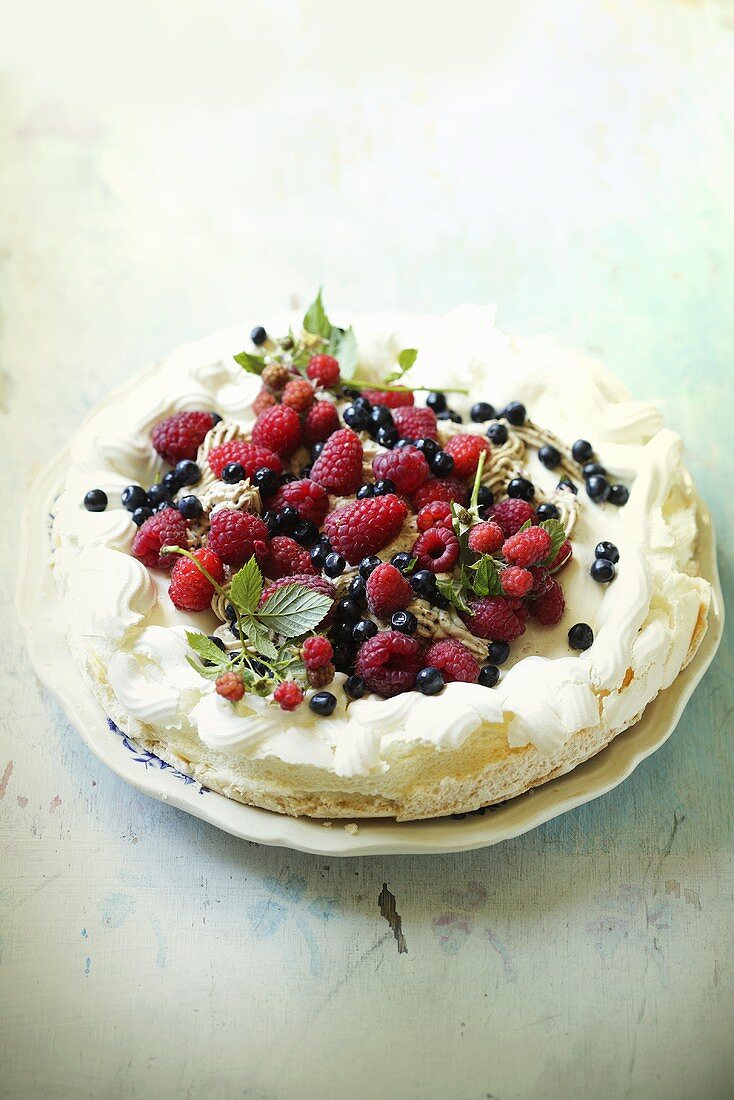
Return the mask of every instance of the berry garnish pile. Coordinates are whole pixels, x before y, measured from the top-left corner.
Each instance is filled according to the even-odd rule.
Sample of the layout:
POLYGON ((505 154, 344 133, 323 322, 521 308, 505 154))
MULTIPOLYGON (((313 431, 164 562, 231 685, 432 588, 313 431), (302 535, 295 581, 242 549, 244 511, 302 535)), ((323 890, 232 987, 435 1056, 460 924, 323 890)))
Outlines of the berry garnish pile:
MULTIPOLYGON (((624 506, 630 490, 612 480, 589 441, 579 439, 569 448, 533 423, 519 401, 498 409, 483 399, 471 405, 468 423, 449 404, 449 391, 432 391, 424 397, 408 383, 418 351, 405 348, 385 381, 360 377, 355 334, 331 324, 319 295, 304 316, 302 332, 273 340, 261 325, 250 334, 255 349, 235 356, 237 363, 261 380, 250 429, 226 422, 210 410, 180 411, 153 426, 150 445, 169 469, 151 486, 129 485, 120 496, 134 526, 131 551, 147 568, 170 571, 169 599, 180 612, 214 611, 221 624, 210 634, 188 631, 192 665, 233 705, 250 693, 268 698, 286 712, 307 704, 316 715, 329 716, 337 706, 336 682, 347 703, 370 692, 386 698, 412 690, 431 696, 457 681, 492 688, 529 621, 548 629, 560 623, 566 610, 562 573, 573 559, 572 531, 580 506, 578 482, 585 481, 587 499, 599 505, 624 506), (544 468, 558 472, 557 488, 545 494, 529 478, 522 459, 531 448, 544 468)), ((589 579, 607 586, 616 576, 620 552, 611 542, 598 543, 589 579)), ((594 642, 590 625, 576 622, 568 631, 569 648, 581 652, 594 642)), ((89 512, 103 512, 110 504, 103 489, 91 489, 83 501, 89 512)))

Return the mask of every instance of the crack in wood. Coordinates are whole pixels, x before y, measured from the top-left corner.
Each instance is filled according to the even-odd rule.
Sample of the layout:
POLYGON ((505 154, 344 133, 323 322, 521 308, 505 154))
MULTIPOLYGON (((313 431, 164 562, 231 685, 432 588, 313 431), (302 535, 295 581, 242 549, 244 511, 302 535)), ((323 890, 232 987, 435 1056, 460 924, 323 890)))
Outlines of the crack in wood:
POLYGON ((397 910, 395 897, 388 888, 387 883, 384 883, 378 899, 381 916, 389 923, 398 946, 398 953, 408 953, 407 944, 402 929, 402 920, 397 910))

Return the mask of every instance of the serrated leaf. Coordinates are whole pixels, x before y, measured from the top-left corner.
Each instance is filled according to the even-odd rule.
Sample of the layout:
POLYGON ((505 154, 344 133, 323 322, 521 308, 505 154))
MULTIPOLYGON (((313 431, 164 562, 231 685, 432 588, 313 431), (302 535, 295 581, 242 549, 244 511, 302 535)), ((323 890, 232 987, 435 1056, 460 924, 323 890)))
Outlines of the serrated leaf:
POLYGON ((234 356, 235 361, 249 373, 261 376, 266 364, 264 356, 257 355, 244 351, 234 356))
POLYGON ((518 530, 515 534, 518 534, 528 529, 532 526, 532 519, 527 519, 518 530))
POLYGON ((330 340, 332 333, 332 327, 323 305, 321 287, 315 299, 308 308, 304 317, 303 326, 304 330, 314 335, 320 336, 326 340, 330 340))
POLYGON ((469 612, 469 607, 462 593, 462 587, 460 583, 450 579, 437 578, 437 586, 440 593, 447 599, 459 610, 465 612, 469 612))
POLYGON ((546 558, 540 564, 546 566, 551 564, 557 555, 566 538, 566 533, 563 525, 558 519, 549 519, 541 523, 540 527, 548 532, 551 538, 551 548, 546 558))
POLYGON ((187 654, 186 658, 191 667, 202 677, 214 681, 222 674, 222 666, 206 667, 202 665, 191 656, 187 654))
POLYGON ((229 594, 230 601, 238 608, 247 613, 253 612, 256 608, 263 590, 263 577, 255 558, 251 557, 248 561, 232 578, 229 594))
POLYGON ((257 654, 267 659, 272 660, 276 659, 278 651, 276 647, 270 638, 268 630, 265 626, 256 619, 249 616, 242 619, 242 625, 244 632, 257 654))
POLYGON ((330 597, 298 583, 283 586, 271 594, 258 612, 258 619, 271 630, 286 637, 297 637, 316 627, 330 610, 333 601, 330 597))
POLYGON ((358 348, 356 338, 351 326, 345 331, 332 337, 332 354, 338 359, 342 378, 347 379, 353 375, 358 366, 358 348))
POLYGON ((484 554, 470 568, 475 572, 472 581, 472 589, 478 596, 483 597, 502 594, 502 588, 500 574, 496 564, 491 556, 484 554))
POLYGON ((220 665, 229 663, 230 658, 205 634, 191 631, 187 631, 186 635, 189 646, 193 651, 203 659, 210 661, 215 665, 220 665))

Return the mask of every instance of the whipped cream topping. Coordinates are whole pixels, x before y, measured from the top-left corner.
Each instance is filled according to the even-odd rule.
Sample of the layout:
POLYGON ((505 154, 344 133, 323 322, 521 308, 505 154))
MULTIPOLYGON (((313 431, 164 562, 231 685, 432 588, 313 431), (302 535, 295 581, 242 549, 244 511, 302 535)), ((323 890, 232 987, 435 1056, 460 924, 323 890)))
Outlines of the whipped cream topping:
MULTIPOLYGON (((119 501, 120 490, 131 481, 151 485, 161 470, 150 443, 151 428, 160 419, 182 409, 209 408, 247 428, 253 421, 251 404, 260 384, 231 358, 249 344, 248 328, 225 331, 184 347, 113 396, 86 421, 72 443, 70 472, 56 510, 54 567, 75 649, 94 677, 107 681, 125 712, 159 729, 184 730, 212 751, 306 766, 344 778, 378 773, 415 748, 455 751, 483 725, 504 731, 511 747, 531 744, 549 755, 578 731, 602 725, 615 730, 631 720, 680 671, 708 585, 695 575, 696 515, 679 436, 663 427, 660 414, 649 404, 631 400, 622 385, 588 357, 560 349, 548 338, 516 339, 494 328, 494 308, 463 306, 441 317, 391 314, 336 318, 336 323, 353 323, 360 348, 361 376, 380 378, 404 346, 420 349, 405 382, 414 387, 465 386, 472 398, 451 401, 459 410, 483 398, 499 406, 513 399, 524 401, 534 421, 569 442, 581 436, 592 440, 603 464, 632 489, 624 509, 584 501, 574 533, 574 560, 561 575, 568 608, 559 625, 548 630, 529 620, 525 634, 513 644, 507 669, 495 689, 456 683, 430 699, 413 692, 386 701, 373 695, 347 705, 339 675, 334 683, 337 710, 326 720, 304 707, 288 715, 269 700, 246 695, 236 706, 217 696, 212 683, 198 676, 187 662, 186 628, 210 632, 219 624, 211 611, 191 615, 176 611, 167 596, 168 576, 150 572, 128 553, 135 529, 119 501), (597 542, 612 540, 621 551, 616 580, 604 587, 587 575, 597 542), (592 647, 580 656, 568 649, 567 629, 579 620, 590 623, 596 636, 592 647), (107 491, 109 506, 104 513, 87 513, 81 501, 91 486, 107 491)), ((539 488, 550 490, 558 480, 530 451, 525 464, 539 488)), ((271 317, 268 330, 281 333, 300 324, 298 316, 271 317)))

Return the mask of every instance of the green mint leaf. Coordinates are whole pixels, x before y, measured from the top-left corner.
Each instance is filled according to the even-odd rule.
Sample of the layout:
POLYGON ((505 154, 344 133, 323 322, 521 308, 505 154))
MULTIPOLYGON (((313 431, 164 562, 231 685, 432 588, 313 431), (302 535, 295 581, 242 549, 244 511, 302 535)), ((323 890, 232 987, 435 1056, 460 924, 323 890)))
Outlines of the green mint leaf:
POLYGON ((191 656, 187 654, 186 658, 191 667, 202 677, 209 680, 214 681, 222 674, 223 668, 221 665, 212 667, 206 667, 202 665, 191 656))
POLYGON ((502 588, 500 574, 496 564, 491 556, 484 554, 470 568, 475 572, 471 583, 474 592, 481 597, 502 595, 502 588))
POLYGON ((441 594, 453 604, 457 609, 466 613, 470 611, 469 607, 462 592, 462 584, 453 580, 445 578, 437 578, 437 586, 441 594))
POLYGON ((345 331, 336 333, 332 338, 332 345, 331 350, 334 357, 338 359, 342 378, 347 379, 351 377, 358 368, 358 348, 356 338, 351 326, 345 331))
POLYGON ((333 602, 331 598, 301 584, 296 583, 283 586, 272 593, 258 612, 258 619, 270 630, 286 637, 297 637, 316 627, 328 612, 333 602))
POLYGON ((266 364, 264 356, 252 354, 248 352, 244 351, 234 356, 235 361, 249 373, 259 376, 261 376, 266 364))
POLYGON ((528 528, 532 526, 532 522, 529 518, 521 526, 516 533, 517 534, 528 529, 528 528))
POLYGON ((242 627, 247 637, 257 654, 267 659, 272 660, 277 658, 278 651, 269 636, 268 629, 256 619, 248 616, 242 619, 242 627))
POLYGON ((549 519, 541 523, 540 527, 548 532, 551 538, 551 548, 546 558, 540 564, 544 566, 548 566, 553 562, 566 538, 566 533, 563 525, 558 519, 549 519))
POLYGON ((402 350, 398 355, 398 366, 399 364, 401 374, 407 372, 414 364, 418 354, 418 350, 414 348, 407 348, 402 350))
POLYGON ((210 661, 215 665, 229 664, 230 657, 226 654, 205 634, 191 631, 187 631, 186 635, 189 646, 197 655, 203 659, 210 661))
POLYGON ((330 340, 332 335, 332 327, 323 305, 321 288, 320 288, 316 298, 308 308, 304 317, 303 324, 304 330, 314 335, 317 335, 326 340, 330 340))
POLYGON ((230 600, 237 608, 246 613, 254 613, 263 590, 263 576, 256 561, 253 556, 232 578, 229 595, 230 600))

